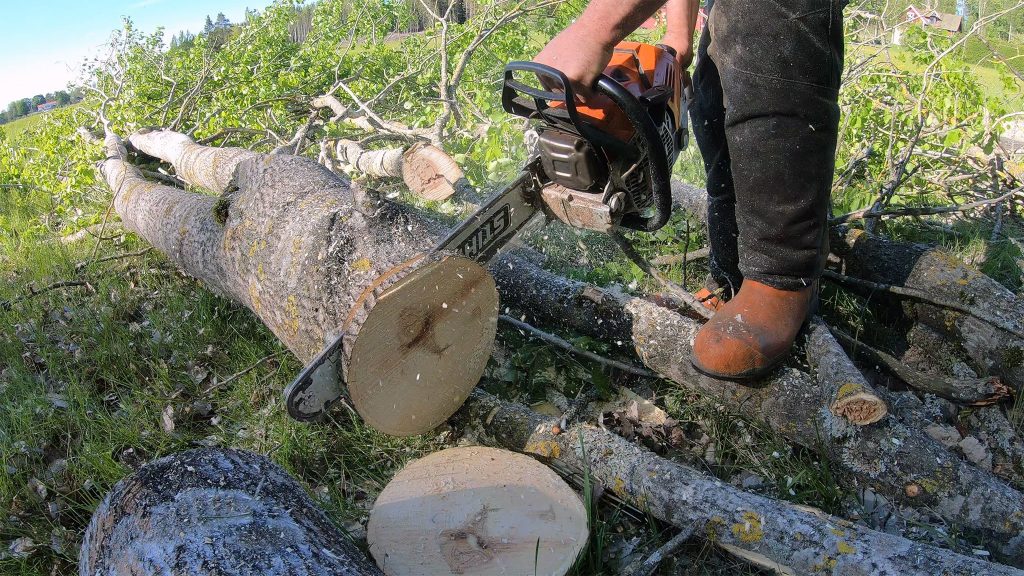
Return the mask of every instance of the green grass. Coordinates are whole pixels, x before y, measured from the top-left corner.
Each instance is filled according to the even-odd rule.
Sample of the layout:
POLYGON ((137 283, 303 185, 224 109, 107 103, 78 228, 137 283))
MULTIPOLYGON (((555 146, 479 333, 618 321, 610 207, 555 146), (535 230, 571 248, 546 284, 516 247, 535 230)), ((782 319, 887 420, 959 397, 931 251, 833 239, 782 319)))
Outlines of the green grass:
MULTIPOLYGON (((57 187, 69 178, 89 179, 72 171, 37 185, 0 189, 0 305, 0 349, 0 459, 5 467, 0 484, 0 575, 76 574, 77 545, 96 505, 117 481, 148 460, 196 445, 233 447, 265 453, 292 473, 339 525, 363 522, 377 493, 406 461, 444 446, 434 435, 401 440, 378 434, 340 408, 329 421, 312 426, 288 419, 280 393, 301 366, 252 314, 181 274, 155 251, 90 265, 96 243, 93 237, 65 247, 57 238, 101 218, 110 195, 100 184, 57 187), (4 557, 8 543, 26 537, 34 544, 26 558, 4 557), (33 295, 36 291, 68 279, 88 283, 33 295), (54 199, 73 192, 76 196, 54 217, 54 199), (162 424, 168 407, 174 413, 172 430, 162 424)), ((827 463, 761 426, 719 408, 716 403, 663 381, 656 392, 659 402, 700 445, 670 455, 699 465, 727 483, 742 471, 762 476, 764 494, 842 514, 854 497, 839 486, 827 463)), ((555 383, 569 383, 562 393, 571 397, 588 385, 606 389, 614 382, 598 367, 517 335, 503 332, 506 348, 515 351, 507 366, 503 394, 530 401, 542 401, 555 383)), ((641 293, 659 290, 605 238, 550 225, 537 235, 547 237, 548 264, 572 276, 641 293)), ((617 550, 639 537, 643 554, 673 536, 674 530, 633 511, 606 501, 597 506, 587 501, 592 537, 573 574, 583 575, 617 574, 617 550)), ((1021 287, 1016 265, 1021 251, 1008 242, 988 243, 992 224, 979 219, 956 225, 954 232, 932 235, 907 221, 889 223, 887 231, 898 238, 936 240, 966 259, 978 258, 982 269, 1012 287, 1021 287)), ((665 572, 726 575, 761 573, 701 541, 688 545, 665 572)), ((649 257, 697 248, 705 243, 702 228, 679 213, 658 235, 636 235, 637 248, 649 257)), ((878 323, 856 298, 836 293, 825 304, 837 314, 860 321, 860 329, 878 323)), ((2 127, 14 139, 33 137, 57 124, 39 113, 2 127)), ((140 251, 146 244, 128 233, 100 243, 96 257, 122 256, 140 251)), ((665 267, 669 277, 694 289, 704 280, 705 262, 665 267)), ((701 185, 704 171, 693 144, 676 166, 676 176, 701 185)), ((990 66, 973 66, 986 89, 1020 102, 1021 94, 1002 90, 997 71, 990 66)), ((42 158, 35 164, 24 161, 25 175, 56 167, 57 160, 42 158)), ((575 337, 575 345, 609 354, 609 344, 575 337)), ((1024 231, 1009 223, 1003 233, 1019 237, 1024 231)), ((0 157, 0 184, 18 180, 4 173, 0 157)), ((73 168, 86 171, 98 153, 73 168)), ((54 140, 71 139, 71 133, 55 135, 54 140)))
POLYGON ((26 134, 37 128, 54 112, 58 110, 65 112, 71 111, 80 106, 80 102, 45 112, 34 113, 30 115, 22 117, 10 122, 0 125, 0 128, 12 141, 20 138, 26 134))
POLYGON ((16 119, 17 120, 0 125, 0 129, 4 130, 7 136, 13 139, 17 138, 26 132, 39 125, 49 112, 43 112, 41 113, 36 113, 16 119))
MULTIPOLYGON (((8 469, 0 477, 0 542, 4 546, 19 538, 30 538, 36 546, 27 559, 0 559, 0 574, 75 574, 77 545, 95 506, 112 485, 138 465, 159 456, 198 445, 230 446, 268 454, 319 495, 328 513, 340 523, 363 520, 376 493, 407 460, 439 447, 431 438, 395 439, 375 432, 337 411, 336 420, 317 425, 300 424, 287 418, 280 392, 301 367, 256 318, 243 308, 213 294, 181 274, 155 252, 76 269, 91 257, 94 241, 88 240, 64 248, 52 238, 29 240, 8 234, 0 236, 0 302, 10 302, 61 280, 85 280, 89 286, 53 290, 0 309, 0 459, 8 469), (173 431, 162 425, 162 414, 169 406, 175 414, 173 431), (226 384, 219 384, 263 359, 256 369, 226 384), (45 500, 29 486, 46 485, 45 500)), ((132 237, 101 245, 99 257, 134 253, 145 246, 132 237)), ((14 213, 11 229, 28 227, 27 215, 14 213)))
MULTIPOLYGON (((996 62, 986 47, 976 40, 973 44, 970 41, 966 43, 964 60, 968 69, 984 90, 987 96, 1000 100, 1011 110, 1019 110, 1024 107, 1024 82, 1005 71, 1002 65, 996 62)), ((912 61, 907 50, 898 46, 855 45, 850 43, 847 47, 847 62, 854 62, 884 50, 888 50, 894 63, 900 70, 910 73, 922 73, 925 69, 925 65, 912 61)), ((1024 63, 1019 58, 1013 61, 1018 72, 1024 68, 1024 63)))

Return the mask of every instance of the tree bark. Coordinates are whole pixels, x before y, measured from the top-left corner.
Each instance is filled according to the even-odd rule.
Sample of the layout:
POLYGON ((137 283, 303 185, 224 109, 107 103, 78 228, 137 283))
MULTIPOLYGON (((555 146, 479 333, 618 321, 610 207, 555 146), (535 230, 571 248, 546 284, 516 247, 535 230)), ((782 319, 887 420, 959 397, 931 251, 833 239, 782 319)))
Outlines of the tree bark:
MULTIPOLYGON (((490 268, 502 294, 502 307, 513 307, 534 320, 567 327, 616 344, 624 351, 634 350, 649 367, 681 385, 717 399, 723 406, 765 423, 788 438, 823 454, 849 485, 866 485, 887 496, 924 508, 955 525, 988 538, 1001 556, 1021 563, 1024 549, 1024 496, 989 474, 951 454, 940 444, 893 416, 859 428, 829 413, 827 396, 808 373, 785 367, 755 385, 745 386, 700 375, 689 362, 690 346, 699 323, 647 301, 616 294, 551 274, 512 254, 504 254, 490 268), (924 492, 912 500, 904 494, 908 484, 920 485, 924 492)), ((353 301, 353 290, 344 290, 358 278, 365 284, 388 269, 374 257, 364 277, 350 266, 364 242, 371 242, 367 250, 395 255, 391 262, 433 244, 439 234, 436 228, 411 210, 385 202, 372 218, 353 210, 348 187, 314 164, 297 159, 275 157, 262 160, 241 171, 240 190, 229 194, 231 211, 224 230, 210 217, 214 199, 190 213, 163 212, 166 193, 129 193, 135 198, 117 202, 131 228, 139 230, 191 274, 210 279, 211 286, 250 306, 300 358, 305 359, 322 344, 326 331, 338 329, 353 301), (275 297, 252 302, 248 289, 254 279, 278 287, 275 297), (313 265, 296 269, 290 250, 296 244, 312 254, 313 265), (162 216, 153 226, 138 226, 132 222, 154 212, 156 206, 162 216), (182 253, 177 237, 182 234, 193 243, 210 248, 182 253), (262 241, 272 246, 258 263, 245 254, 263 249, 262 241), (297 289, 306 290, 295 302, 281 296, 297 289), (299 323, 281 326, 292 310, 299 316, 299 323), (228 278, 222 268, 230 263, 236 281, 228 278), (261 263, 274 274, 253 272, 261 263)), ((137 182, 131 186, 146 192, 151 184, 137 182)), ((130 189, 113 180, 113 190, 130 189)))
POLYGON ((79 562, 80 576, 128 576, 142 574, 157 576, 197 575, 310 576, 326 574, 342 576, 382 575, 375 565, 320 511, 301 486, 270 460, 253 453, 216 449, 200 449, 179 453, 151 462, 118 483, 97 508, 85 534, 79 562))
POLYGON ((153 131, 132 135, 131 142, 145 153, 170 161, 188 183, 222 193, 219 199, 147 182, 134 167, 124 161, 124 148, 113 133, 107 137, 108 158, 100 168, 115 195, 114 207, 127 227, 141 235, 188 273, 205 282, 212 290, 249 307, 302 361, 308 361, 338 334, 344 334, 342 374, 357 410, 373 426, 392 435, 420 434, 437 426, 459 407, 484 371, 497 325, 497 298, 492 279, 477 264, 459 257, 424 256, 436 242, 439 227, 400 205, 382 202, 372 214, 358 207, 348 184, 311 160, 285 155, 262 156, 239 150, 201 147, 179 133, 153 131), (358 338, 365 326, 374 336, 372 346, 358 338), (436 274, 446 269, 445 282, 436 282, 436 274))
POLYGON ((808 363, 814 368, 817 383, 821 386, 827 400, 827 405, 833 414, 844 418, 856 425, 867 425, 878 421, 887 415, 887 406, 877 395, 861 373, 852 362, 820 317, 815 316, 811 323, 806 346, 808 363))
MULTIPOLYGON (((851 275, 875 282, 912 288, 983 311, 987 315, 995 317, 1020 331, 1024 329, 1024 301, 990 277, 968 266, 941 249, 893 241, 858 230, 848 230, 833 234, 832 248, 842 259, 847 272, 851 275)), ((960 344, 980 374, 998 376, 1005 383, 1018 390, 1024 389, 1024 339, 970 315, 921 302, 914 301, 910 304, 920 321, 960 344)))
POLYGON ((765 424, 794 442, 819 452, 830 460, 834 471, 850 485, 870 486, 886 497, 928 510, 945 520, 991 539, 1001 557, 1012 563, 1024 563, 1024 495, 990 474, 950 453, 946 448, 914 427, 891 415, 870 426, 854 426, 830 413, 825 390, 809 374, 789 367, 780 368, 759 382, 743 384, 709 377, 697 372, 690 362, 692 340, 700 323, 647 301, 613 293, 551 274, 524 260, 508 254, 490 267, 502 296, 502 306, 511 306, 533 323, 557 324, 627 348, 631 347, 648 367, 680 385, 717 400, 721 405, 765 424), (912 483, 924 488, 918 497, 908 498, 904 488, 912 483))
POLYGON ((406 147, 369 150, 353 140, 339 139, 332 148, 336 160, 344 166, 362 174, 383 178, 401 178, 409 189, 419 197, 429 201, 444 201, 456 194, 474 199, 475 193, 461 169, 444 151, 432 145, 419 143, 406 147))
POLYGON ((1014 430, 1012 425, 999 407, 990 406, 976 409, 967 419, 966 425, 971 434, 977 437, 991 452, 993 459, 993 472, 1013 484, 1019 489, 1024 489, 1024 442, 1014 430))
POLYGON ((538 456, 563 474, 578 481, 588 475, 622 499, 657 518, 681 528, 698 525, 697 536, 783 574, 909 575, 1020 575, 1024 572, 873 530, 831 516, 742 491, 681 464, 667 460, 600 428, 579 424, 553 435, 552 426, 557 422, 517 404, 505 402, 477 390, 452 420, 465 427, 482 443, 538 456))

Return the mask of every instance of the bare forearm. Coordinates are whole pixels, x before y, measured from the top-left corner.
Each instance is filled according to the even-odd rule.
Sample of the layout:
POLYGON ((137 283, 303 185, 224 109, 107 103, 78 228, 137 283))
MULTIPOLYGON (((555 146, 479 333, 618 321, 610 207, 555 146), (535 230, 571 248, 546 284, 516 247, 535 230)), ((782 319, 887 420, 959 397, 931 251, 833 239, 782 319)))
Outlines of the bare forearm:
POLYGON ((699 9, 699 0, 668 0, 665 5, 666 9, 667 31, 663 42, 676 49, 681 62, 684 67, 689 65, 693 57, 693 37, 699 9))
MULTIPOLYGON (((561 71, 570 81, 576 93, 584 99, 590 96, 591 87, 609 61, 615 46, 651 16, 664 4, 664 0, 591 0, 581 16, 576 21, 548 43, 542 51, 534 58, 535 62, 553 67, 561 71)), ((678 52, 681 47, 671 44, 678 52)))
MULTIPOLYGON (((639 27, 642 23, 653 15, 666 2, 663 0, 592 0, 579 18, 571 27, 577 27, 581 29, 604 46, 609 48, 614 46, 639 27)), ((675 2, 680 0, 669 0, 675 2)), ((686 2, 691 0, 681 0, 686 2)))

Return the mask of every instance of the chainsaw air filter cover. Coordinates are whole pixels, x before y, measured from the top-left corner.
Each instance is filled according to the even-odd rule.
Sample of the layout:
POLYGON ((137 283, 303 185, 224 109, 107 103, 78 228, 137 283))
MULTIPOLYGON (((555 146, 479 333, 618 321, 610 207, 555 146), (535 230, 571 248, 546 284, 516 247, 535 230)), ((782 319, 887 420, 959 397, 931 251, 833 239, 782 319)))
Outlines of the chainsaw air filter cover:
POLYGON ((604 163, 599 161, 593 146, 584 138, 577 134, 550 127, 538 127, 539 143, 539 154, 545 172, 552 181, 572 190, 597 193, 602 192, 603 184, 607 178, 607 171, 604 163))

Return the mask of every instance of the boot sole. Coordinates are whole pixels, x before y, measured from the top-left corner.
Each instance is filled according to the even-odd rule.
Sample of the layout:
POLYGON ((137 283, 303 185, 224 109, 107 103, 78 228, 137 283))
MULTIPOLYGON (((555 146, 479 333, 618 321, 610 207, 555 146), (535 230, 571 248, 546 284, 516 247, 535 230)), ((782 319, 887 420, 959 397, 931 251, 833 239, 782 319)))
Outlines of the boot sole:
POLYGON ((767 375, 773 371, 791 354, 791 350, 785 354, 778 357, 762 367, 735 374, 724 373, 720 373, 702 368, 691 358, 691 364, 697 372, 710 377, 723 380, 732 380, 736 381, 745 380, 755 380, 767 375))

